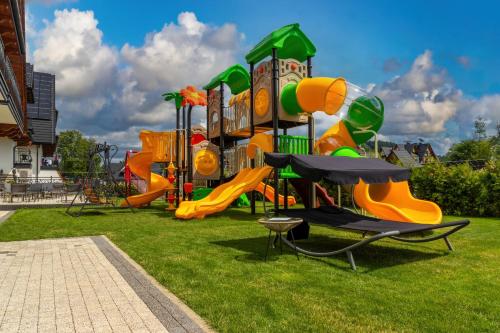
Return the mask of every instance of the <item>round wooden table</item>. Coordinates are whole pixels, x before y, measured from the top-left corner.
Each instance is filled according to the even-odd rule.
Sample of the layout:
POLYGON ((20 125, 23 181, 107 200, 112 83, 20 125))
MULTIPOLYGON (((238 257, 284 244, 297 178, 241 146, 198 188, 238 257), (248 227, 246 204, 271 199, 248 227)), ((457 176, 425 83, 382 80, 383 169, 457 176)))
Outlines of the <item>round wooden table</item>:
POLYGON ((282 246, 282 233, 289 232, 291 236, 297 258, 298 260, 298 253, 295 246, 295 241, 292 228, 293 229, 304 221, 300 218, 282 217, 266 217, 258 219, 258 223, 269 229, 269 233, 266 252, 265 261, 267 261, 268 254, 271 243, 271 235, 273 231, 276 233, 275 242, 277 238, 280 244, 280 250, 281 254, 283 253, 282 246))

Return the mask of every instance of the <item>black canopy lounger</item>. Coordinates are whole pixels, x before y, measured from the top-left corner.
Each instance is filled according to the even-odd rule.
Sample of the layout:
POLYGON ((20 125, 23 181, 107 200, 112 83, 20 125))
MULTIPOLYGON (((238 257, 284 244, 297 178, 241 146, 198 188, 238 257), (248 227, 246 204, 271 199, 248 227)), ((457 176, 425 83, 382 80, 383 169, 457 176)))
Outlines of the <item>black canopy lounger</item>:
MULTIPOLYGON (((444 240, 449 250, 454 250, 447 237, 468 225, 470 221, 466 220, 437 224, 424 224, 385 220, 360 215, 339 207, 323 206, 315 209, 293 209, 281 210, 277 212, 290 217, 298 217, 303 219, 305 223, 325 225, 339 229, 360 232, 371 235, 353 244, 338 250, 326 252, 315 252, 304 249, 282 237, 284 243, 299 252, 309 256, 324 257, 345 253, 353 270, 357 270, 353 256, 352 250, 386 237, 399 241, 416 243, 433 241, 440 239, 444 240), (411 235, 419 236, 424 232, 438 229, 447 229, 441 234, 418 238, 410 238, 411 235), (402 235, 406 237, 398 237, 402 235)), ((388 163, 382 160, 366 158, 358 159, 343 157, 265 153, 265 163, 276 168, 283 168, 290 165, 295 172, 305 178, 315 181, 323 179, 338 184, 357 184, 360 178, 366 183, 384 183, 390 181, 402 181, 408 179, 410 175, 410 170, 388 163)))

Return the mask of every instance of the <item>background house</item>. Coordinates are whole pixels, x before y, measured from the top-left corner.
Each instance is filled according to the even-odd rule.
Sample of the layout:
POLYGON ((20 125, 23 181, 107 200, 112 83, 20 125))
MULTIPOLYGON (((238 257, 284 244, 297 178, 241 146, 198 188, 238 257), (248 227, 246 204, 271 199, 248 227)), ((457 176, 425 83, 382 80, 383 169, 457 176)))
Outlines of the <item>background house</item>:
POLYGON ((379 148, 379 154, 380 158, 384 159, 391 163, 401 165, 410 168, 421 166, 421 165, 438 159, 432 147, 429 143, 412 143, 408 142, 404 144, 398 144, 394 143, 385 145, 379 148))

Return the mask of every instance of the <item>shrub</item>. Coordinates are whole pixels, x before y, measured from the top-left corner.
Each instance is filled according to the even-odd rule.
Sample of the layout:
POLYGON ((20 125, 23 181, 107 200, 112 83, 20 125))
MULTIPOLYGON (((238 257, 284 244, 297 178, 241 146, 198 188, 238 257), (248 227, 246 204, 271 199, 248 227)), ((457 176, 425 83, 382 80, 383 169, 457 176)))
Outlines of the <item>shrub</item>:
POLYGON ((438 162, 427 164, 420 168, 413 169, 411 180, 412 190, 416 197, 437 203, 442 209, 444 214, 453 215, 482 216, 500 216, 500 173, 499 162, 487 162, 485 169, 474 170, 467 164, 462 164, 448 167, 438 162))

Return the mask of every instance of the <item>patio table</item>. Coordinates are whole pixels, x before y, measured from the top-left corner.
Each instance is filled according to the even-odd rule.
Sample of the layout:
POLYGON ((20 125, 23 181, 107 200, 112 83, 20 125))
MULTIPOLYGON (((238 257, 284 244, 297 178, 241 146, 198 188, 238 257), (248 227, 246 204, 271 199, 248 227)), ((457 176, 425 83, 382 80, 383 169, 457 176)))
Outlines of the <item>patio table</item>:
MULTIPOLYGON (((277 239, 280 243, 280 250, 281 254, 283 253, 282 248, 282 233, 289 232, 291 236, 293 245, 295 246, 295 241, 292 229, 302 223, 303 219, 299 218, 289 217, 265 217, 259 219, 258 223, 262 225, 269 230, 269 234, 268 239, 266 251, 265 260, 266 262, 268 256, 269 248, 271 245, 271 235, 274 230, 275 234, 275 243, 277 239)), ((295 247, 295 253, 298 259, 299 259, 297 251, 295 247)))

